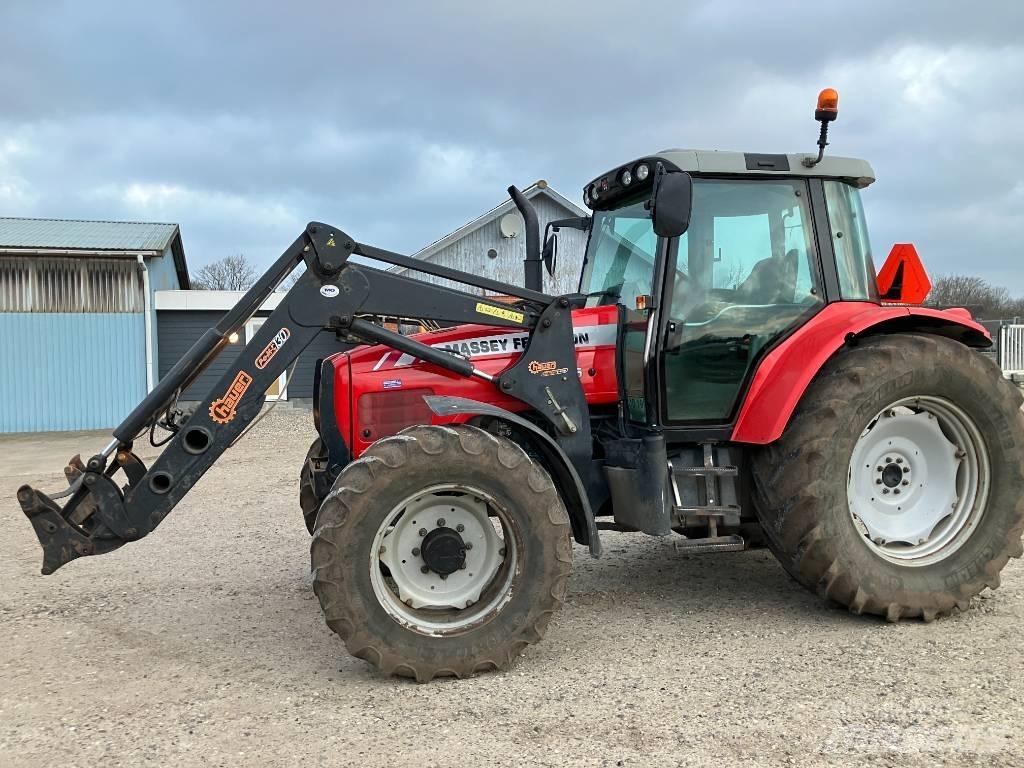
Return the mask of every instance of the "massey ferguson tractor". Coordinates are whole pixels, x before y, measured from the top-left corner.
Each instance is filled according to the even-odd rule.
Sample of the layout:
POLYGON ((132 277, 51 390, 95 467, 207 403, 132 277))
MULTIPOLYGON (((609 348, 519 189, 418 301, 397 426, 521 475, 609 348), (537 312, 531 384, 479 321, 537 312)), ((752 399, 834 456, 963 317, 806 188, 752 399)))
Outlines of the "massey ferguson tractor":
POLYGON ((575 542, 599 557, 601 529, 674 537, 684 552, 727 552, 763 540, 796 581, 853 613, 928 620, 959 610, 986 587, 995 588, 1008 558, 1022 556, 1024 424, 1019 393, 977 349, 991 345, 989 334, 965 310, 921 308, 930 286, 912 245, 897 245, 876 277, 860 194, 875 178, 868 162, 824 155, 839 96, 826 88, 814 114, 821 124, 817 153, 787 155, 669 149, 615 166, 586 185, 583 198, 593 215, 551 222, 542 246, 537 215, 517 188, 508 189, 526 224, 525 286, 507 284, 372 247, 325 223, 311 223, 217 326, 208 330, 119 426, 102 452, 67 466, 69 488, 51 495, 23 485, 17 496, 42 545, 44 575, 81 556, 105 554, 151 533, 261 411, 267 389, 323 329, 363 345, 319 363, 314 421, 319 434, 301 470, 300 502, 311 537, 313 584, 328 624, 354 654, 388 673, 424 680, 506 667, 543 633, 565 599, 575 542), (307 270, 194 413, 183 415, 176 398, 299 263, 307 270), (558 233, 567 227, 587 232, 588 242, 577 294, 553 296, 542 293, 542 268, 554 266, 558 233), (172 434, 148 468, 133 451, 133 443, 159 428, 172 434), (381 316, 412 318, 445 328, 405 337, 374 321, 381 316), (382 262, 479 289, 455 290, 371 265, 382 262))

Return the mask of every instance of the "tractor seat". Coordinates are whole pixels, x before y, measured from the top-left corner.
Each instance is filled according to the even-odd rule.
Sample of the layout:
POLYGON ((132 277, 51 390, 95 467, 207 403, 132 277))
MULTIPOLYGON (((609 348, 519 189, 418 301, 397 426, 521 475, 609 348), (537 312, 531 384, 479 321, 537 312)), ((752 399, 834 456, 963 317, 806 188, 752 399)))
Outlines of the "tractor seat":
POLYGON ((791 304, 794 300, 796 289, 799 254, 796 249, 791 249, 781 257, 773 255, 758 262, 754 266, 746 280, 737 287, 736 296, 751 304, 791 304))

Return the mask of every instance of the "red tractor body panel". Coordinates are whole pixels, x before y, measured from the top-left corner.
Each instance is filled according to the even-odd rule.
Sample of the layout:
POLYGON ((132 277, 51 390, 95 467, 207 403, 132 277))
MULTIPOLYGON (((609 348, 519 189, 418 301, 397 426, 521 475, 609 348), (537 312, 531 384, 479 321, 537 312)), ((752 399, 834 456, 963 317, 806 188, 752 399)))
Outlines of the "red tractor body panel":
MULTIPOLYGON (((764 445, 780 437, 808 385, 828 359, 845 343, 849 334, 859 334, 879 326, 917 325, 962 338, 979 347, 991 339, 985 328, 972 320, 966 310, 936 310, 904 306, 882 306, 868 302, 835 302, 826 307, 766 355, 757 368, 731 433, 732 442, 764 445)), ((473 399, 515 412, 527 409, 526 404, 480 379, 465 378, 382 345, 360 347, 332 358, 335 379, 334 410, 339 429, 351 450, 352 458, 358 458, 373 442, 415 423, 450 423, 471 417, 439 418, 430 411, 422 396, 433 394, 473 399)), ((620 399, 616 357, 617 308, 607 306, 578 310, 573 313, 578 369, 589 405, 612 405, 620 399)), ((497 375, 522 353, 527 332, 474 324, 415 335, 419 341, 469 357, 484 372, 497 375)))
POLYGON ((991 338, 987 330, 973 320, 967 310, 955 309, 942 311, 910 306, 881 306, 867 302, 837 302, 830 304, 771 351, 758 366, 739 413, 731 438, 736 443, 767 444, 780 437, 805 390, 824 364, 845 342, 848 334, 859 334, 882 325, 914 325, 933 328, 935 332, 964 337, 977 346, 984 346, 991 338))
MULTIPOLYGON (((361 347, 331 359, 335 370, 334 405, 340 431, 348 442, 354 459, 375 441, 414 423, 440 423, 454 421, 434 416, 421 397, 431 394, 462 397, 491 404, 513 412, 525 410, 528 406, 518 399, 505 395, 490 383, 476 378, 465 378, 382 345, 361 347)), ((612 305, 573 311, 573 324, 576 340, 577 365, 589 405, 614 404, 619 400, 619 390, 615 352, 618 309, 612 305)), ((471 359, 477 368, 489 374, 498 374, 523 352, 528 333, 514 329, 471 324, 414 335, 416 339, 437 348, 447 349, 471 359)))

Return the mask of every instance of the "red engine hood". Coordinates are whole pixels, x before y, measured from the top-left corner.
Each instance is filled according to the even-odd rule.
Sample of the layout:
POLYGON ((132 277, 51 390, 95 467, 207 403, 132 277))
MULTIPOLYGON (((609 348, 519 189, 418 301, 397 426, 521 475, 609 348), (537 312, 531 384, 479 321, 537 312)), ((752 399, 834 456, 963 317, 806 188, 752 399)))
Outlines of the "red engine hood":
MULTIPOLYGON (((380 431, 360 424, 360 411, 367 402, 380 402, 380 393, 416 392, 417 398, 427 393, 464 397, 485 402, 513 411, 526 410, 523 402, 505 395, 492 384, 478 379, 465 378, 383 345, 359 347, 332 359, 335 371, 335 409, 339 424, 356 457, 373 441, 383 436, 380 431), (339 358, 347 358, 347 366, 339 358)), ((606 306, 573 311, 578 370, 588 402, 592 404, 613 403, 619 400, 615 361, 615 350, 618 315, 616 307, 606 306)), ((522 354, 528 339, 526 331, 476 324, 470 324, 411 336, 417 340, 436 348, 449 349, 471 359, 480 370, 493 374, 499 373, 522 354)))

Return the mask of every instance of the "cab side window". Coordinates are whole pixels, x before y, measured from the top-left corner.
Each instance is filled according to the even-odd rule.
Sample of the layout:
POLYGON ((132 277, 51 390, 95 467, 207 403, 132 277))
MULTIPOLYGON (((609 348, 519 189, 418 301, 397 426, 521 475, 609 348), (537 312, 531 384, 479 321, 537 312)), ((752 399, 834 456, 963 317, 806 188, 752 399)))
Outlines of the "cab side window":
POLYGON ((865 217, 858 190, 850 184, 837 181, 824 181, 824 187, 833 248, 835 254, 841 297, 845 300, 879 301, 879 297, 875 270, 865 217))

